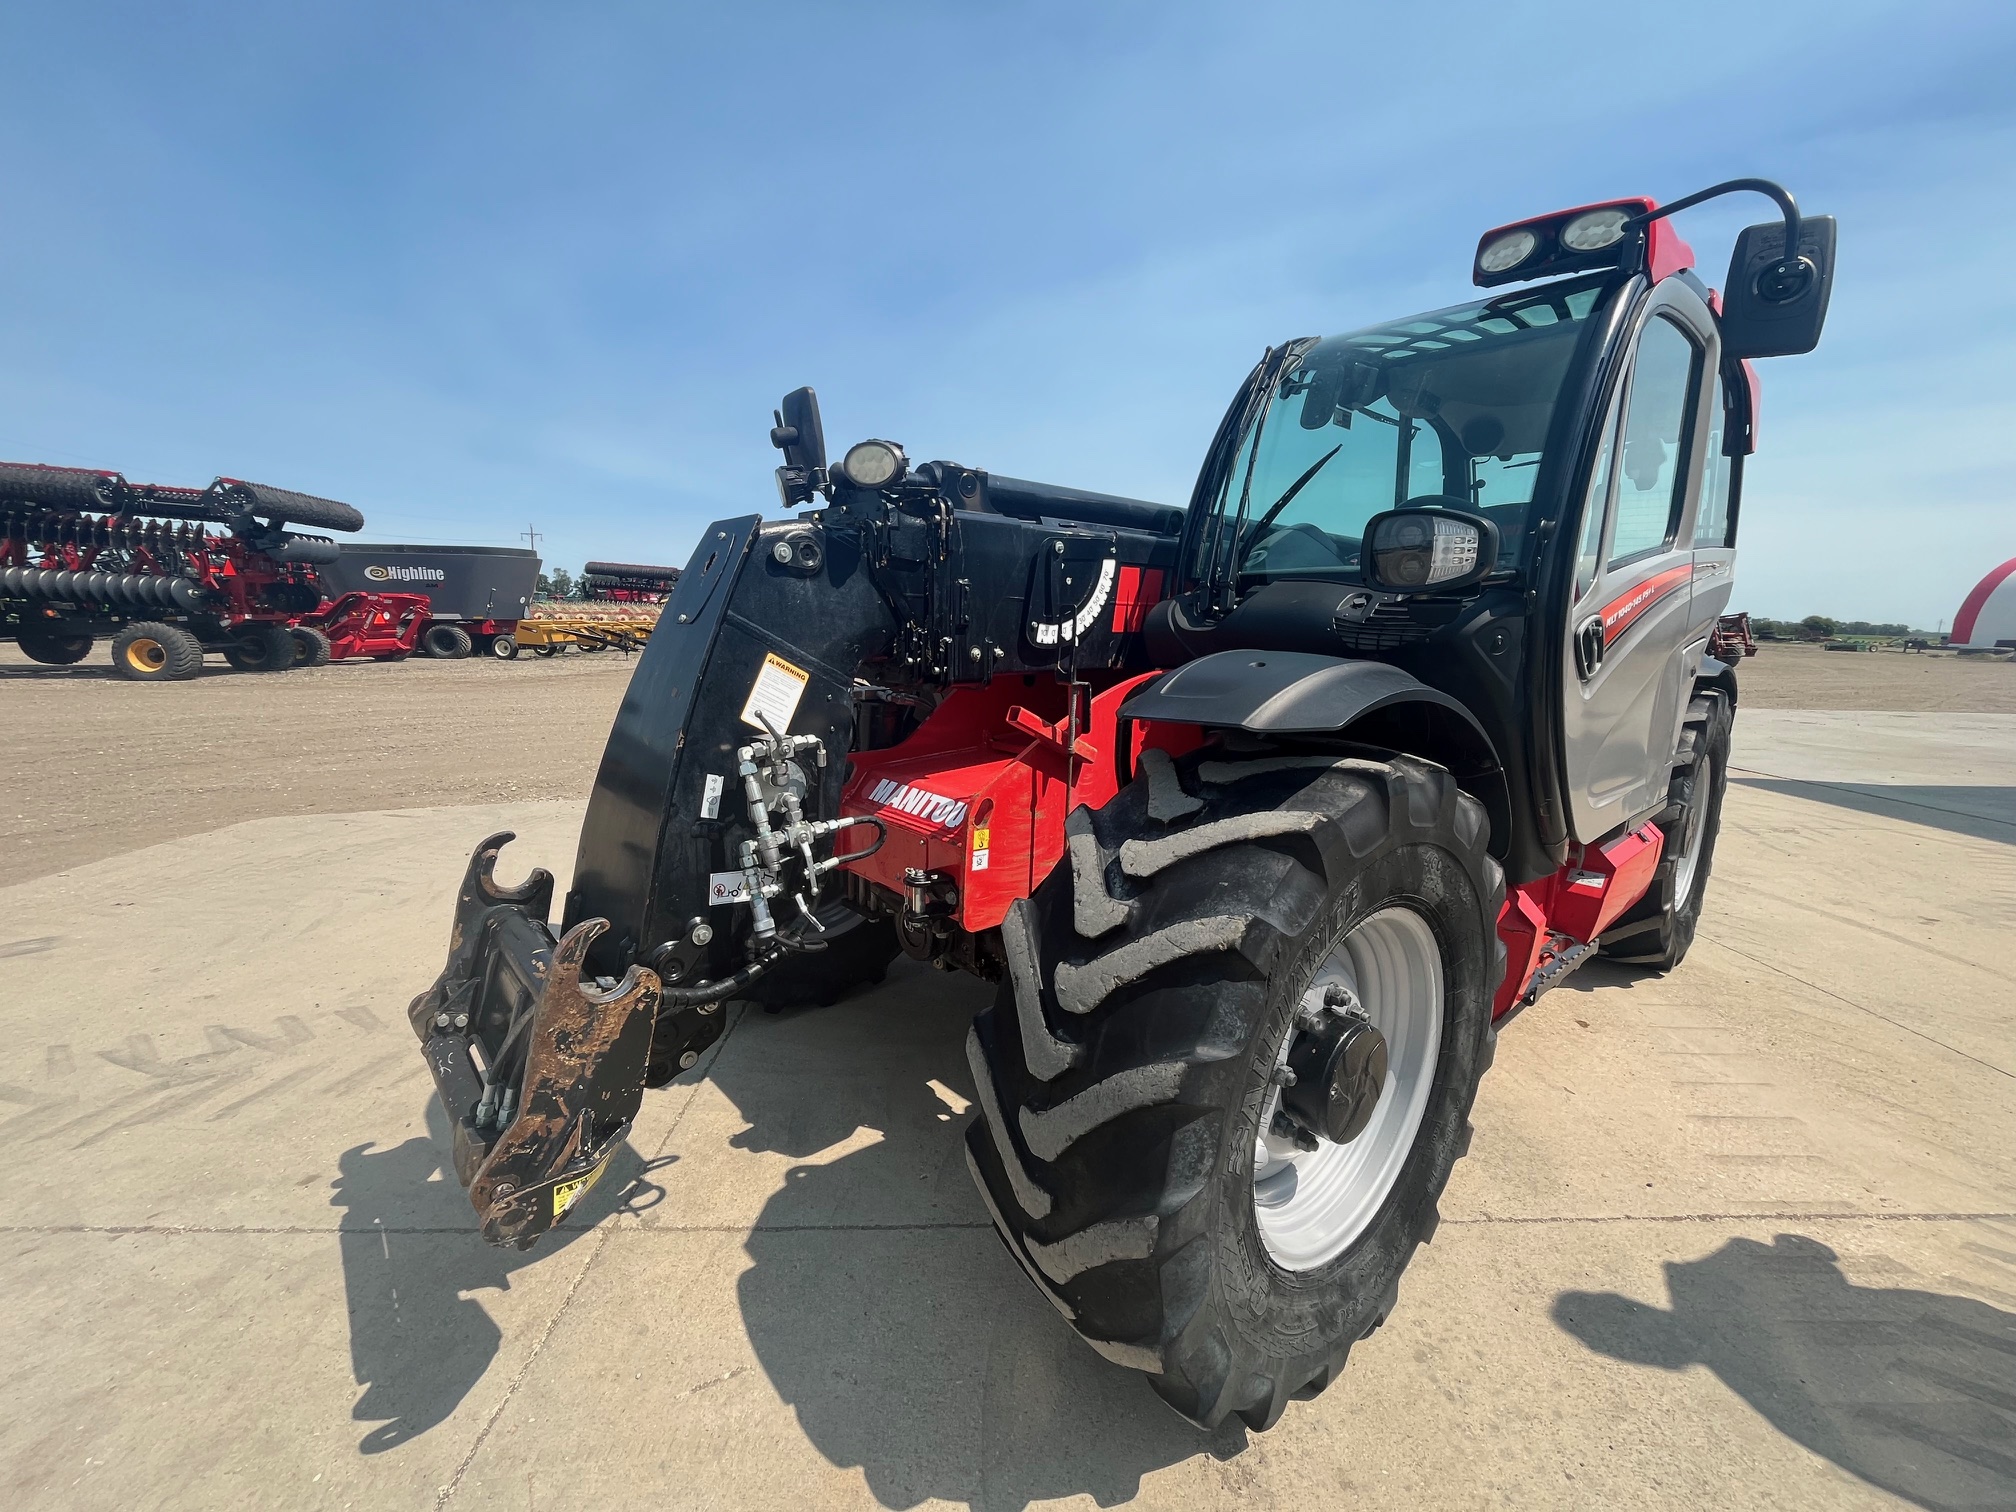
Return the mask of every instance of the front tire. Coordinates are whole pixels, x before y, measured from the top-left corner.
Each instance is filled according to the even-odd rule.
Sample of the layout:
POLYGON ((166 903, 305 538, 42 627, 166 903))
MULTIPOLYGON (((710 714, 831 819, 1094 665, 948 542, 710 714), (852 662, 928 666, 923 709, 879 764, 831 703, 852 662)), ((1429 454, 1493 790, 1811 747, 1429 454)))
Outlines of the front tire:
POLYGON ((488 646, 488 654, 496 659, 510 660, 518 658, 520 648, 517 640, 511 634, 499 634, 491 639, 488 646))
POLYGON ((1147 752, 1146 774, 1100 811, 1071 814, 1068 858, 1002 926, 1009 973, 994 1006, 977 1017, 968 1045, 981 1113, 967 1133, 969 1161, 1008 1248, 1079 1333, 1111 1360, 1149 1372, 1153 1386, 1182 1415, 1209 1429, 1235 1412, 1256 1429, 1272 1426, 1291 1398, 1320 1391, 1394 1304, 1400 1273, 1437 1223, 1436 1202, 1462 1149, 1478 1079, 1491 1057, 1490 1001, 1504 968, 1494 924, 1504 891, 1482 808, 1442 769, 1408 756, 1369 760, 1332 753, 1229 761, 1210 751, 1177 763, 1147 752), (1329 988, 1346 989, 1393 1049, 1367 1124, 1341 1144, 1274 1117, 1286 1096, 1280 1069, 1333 1026, 1322 1005, 1329 988), (1279 1225, 1280 1199, 1336 1186, 1346 1197, 1279 1225), (1412 980, 1397 997, 1380 983, 1412 980))
POLYGON ((1696 696, 1690 704, 1669 785, 1669 805, 1656 817, 1666 843, 1650 889, 1601 939, 1601 954, 1620 963, 1645 966, 1662 973, 1677 967, 1694 940, 1705 899, 1726 787, 1733 726, 1733 709, 1725 693, 1715 689, 1696 696))

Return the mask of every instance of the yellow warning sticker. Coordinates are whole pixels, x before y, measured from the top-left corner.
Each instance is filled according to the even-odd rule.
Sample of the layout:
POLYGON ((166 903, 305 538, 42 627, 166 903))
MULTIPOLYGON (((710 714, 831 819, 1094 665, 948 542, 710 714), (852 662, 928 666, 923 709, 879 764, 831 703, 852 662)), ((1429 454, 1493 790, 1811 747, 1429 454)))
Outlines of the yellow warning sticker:
POLYGON ((766 654, 740 715, 742 722, 758 729, 763 729, 765 718, 780 733, 787 732, 800 700, 809 682, 810 673, 771 652, 766 654))
POLYGON ((606 1162, 580 1177, 557 1183, 553 1188, 553 1216, 557 1220, 570 1210, 580 1197, 596 1183, 606 1166, 606 1162))
POLYGON ((989 828, 979 827, 974 830, 969 858, 969 871, 977 871, 989 870, 991 832, 989 828))

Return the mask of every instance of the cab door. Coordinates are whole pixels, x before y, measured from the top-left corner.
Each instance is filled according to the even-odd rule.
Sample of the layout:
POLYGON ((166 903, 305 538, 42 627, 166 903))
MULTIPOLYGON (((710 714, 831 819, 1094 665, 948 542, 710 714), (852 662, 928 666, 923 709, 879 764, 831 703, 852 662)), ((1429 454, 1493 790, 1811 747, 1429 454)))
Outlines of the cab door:
POLYGON ((1643 312, 1623 382, 1614 398, 1583 509, 1564 654, 1563 746, 1573 833, 1582 843, 1592 842, 1663 807, 1674 752, 1705 633, 1695 620, 1693 533, 1717 340, 1706 303, 1682 282, 1670 279, 1655 289, 1643 312))

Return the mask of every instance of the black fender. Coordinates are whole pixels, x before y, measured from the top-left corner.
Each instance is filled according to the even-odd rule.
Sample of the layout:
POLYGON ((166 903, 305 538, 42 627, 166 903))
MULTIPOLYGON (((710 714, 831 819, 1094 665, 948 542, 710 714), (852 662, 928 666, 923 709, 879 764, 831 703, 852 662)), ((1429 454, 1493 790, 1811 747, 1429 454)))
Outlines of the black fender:
POLYGON ((1737 670, 1735 665, 1721 660, 1704 650, 1695 673, 1695 689, 1697 693, 1712 689, 1720 690, 1726 695, 1733 710, 1738 702, 1737 670))
POLYGON ((1483 803, 1492 821, 1492 851, 1501 855, 1510 833, 1509 794, 1499 757, 1485 729, 1460 701, 1388 663, 1305 652, 1229 649, 1186 662, 1130 696, 1118 712, 1124 720, 1179 723, 1276 737, 1333 736, 1425 757, 1446 767, 1483 803))

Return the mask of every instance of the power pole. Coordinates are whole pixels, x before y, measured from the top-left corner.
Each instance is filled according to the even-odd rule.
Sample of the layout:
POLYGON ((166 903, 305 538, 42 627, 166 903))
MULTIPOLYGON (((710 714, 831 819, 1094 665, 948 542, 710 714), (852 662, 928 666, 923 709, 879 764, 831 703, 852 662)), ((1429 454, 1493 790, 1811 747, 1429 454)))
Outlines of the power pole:
POLYGON ((527 531, 519 533, 522 539, 527 539, 532 550, 537 551, 538 541, 542 536, 529 523, 527 531))

